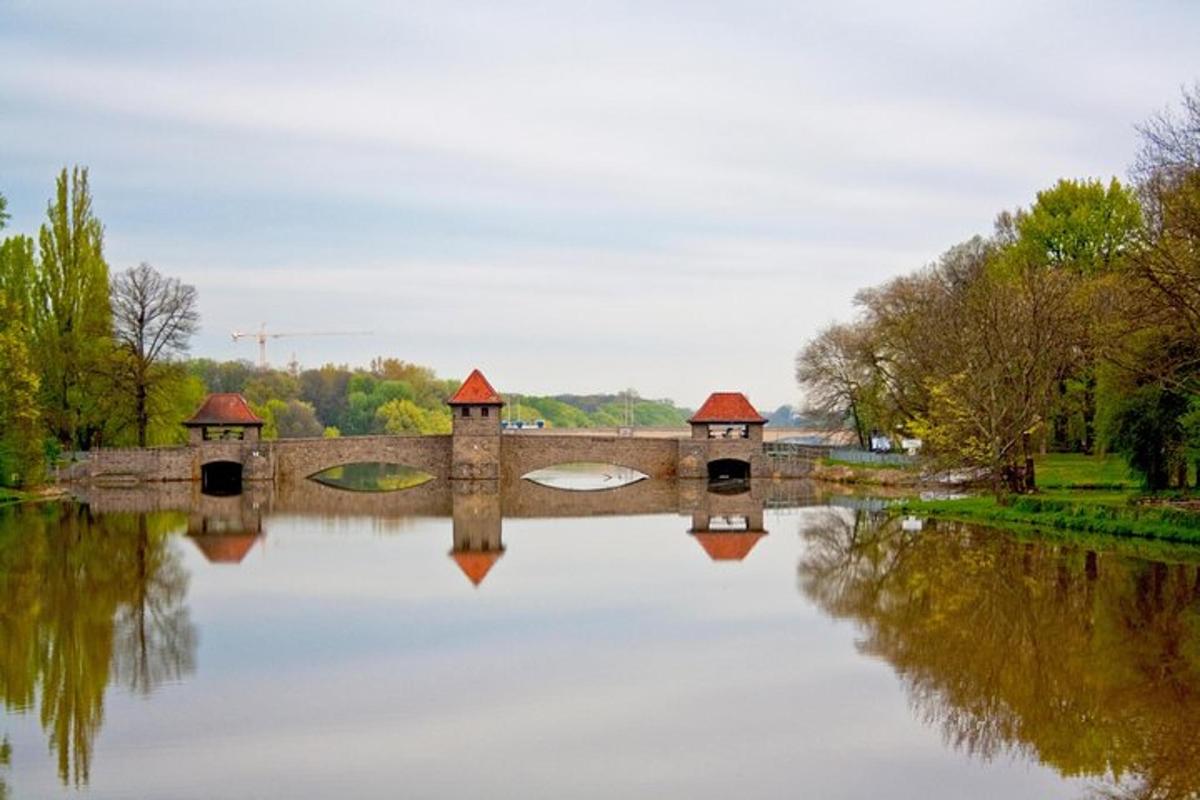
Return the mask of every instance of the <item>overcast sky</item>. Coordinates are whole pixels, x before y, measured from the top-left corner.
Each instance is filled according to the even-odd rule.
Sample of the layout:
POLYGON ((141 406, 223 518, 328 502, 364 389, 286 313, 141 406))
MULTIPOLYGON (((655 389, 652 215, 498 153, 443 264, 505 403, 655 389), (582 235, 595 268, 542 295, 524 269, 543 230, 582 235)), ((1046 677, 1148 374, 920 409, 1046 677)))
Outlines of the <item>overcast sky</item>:
POLYGON ((375 354, 395 355, 456 377, 479 365, 502 391, 589 392, 631 387, 695 407, 711 389, 743 389, 762 409, 797 400, 791 365, 796 351, 819 326, 850 313, 854 290, 920 266, 957 241, 989 230, 996 211, 1025 204, 1059 177, 1124 177, 1136 147, 1135 123, 1178 100, 1180 86, 1200 78, 1200 2, 963 2, 925 3, 627 2, 257 2, 0 0, 0 191, 9 196, 13 230, 34 233, 61 165, 89 165, 97 213, 106 224, 106 254, 114 271, 144 261, 198 286, 204 323, 193 352, 214 358, 255 357, 253 344, 230 342, 229 331, 265 324, 277 331, 371 330, 371 336, 286 339, 270 344, 271 361, 366 363, 375 354))

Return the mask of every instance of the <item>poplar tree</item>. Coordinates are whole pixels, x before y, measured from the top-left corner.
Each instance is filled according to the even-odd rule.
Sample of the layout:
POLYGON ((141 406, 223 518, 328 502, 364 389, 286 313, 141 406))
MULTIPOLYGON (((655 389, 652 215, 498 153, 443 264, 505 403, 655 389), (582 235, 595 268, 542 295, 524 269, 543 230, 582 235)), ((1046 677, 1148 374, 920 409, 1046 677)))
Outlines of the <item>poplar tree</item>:
POLYGON ((64 167, 57 179, 54 197, 47 206, 47 220, 39 232, 40 265, 38 280, 39 306, 36 310, 38 358, 42 371, 42 389, 48 425, 61 443, 84 449, 94 441, 104 420, 100 408, 103 393, 97 386, 110 345, 109 270, 103 256, 103 226, 93 213, 87 168, 74 167, 70 172, 64 167))

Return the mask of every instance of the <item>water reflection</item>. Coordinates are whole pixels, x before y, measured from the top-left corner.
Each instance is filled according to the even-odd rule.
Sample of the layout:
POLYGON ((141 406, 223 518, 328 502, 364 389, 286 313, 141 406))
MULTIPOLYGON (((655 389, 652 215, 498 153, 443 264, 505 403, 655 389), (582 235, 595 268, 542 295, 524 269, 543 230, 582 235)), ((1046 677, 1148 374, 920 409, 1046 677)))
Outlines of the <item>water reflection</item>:
POLYGON ((188 578, 180 564, 177 547, 167 534, 183 525, 180 515, 91 515, 84 506, 59 505, 0 512, 0 695, 9 711, 38 710, 61 781, 78 785, 87 782, 93 743, 103 720, 106 688, 111 681, 143 695, 166 681, 179 680, 194 669, 195 635, 185 603, 188 578))
POLYGON ((435 479, 433 475, 406 465, 378 462, 357 462, 329 468, 310 476, 311 480, 339 489, 366 492, 389 492, 410 489, 435 479))
MULTIPOLYGON (((188 558, 196 572, 197 597, 220 595, 212 586, 253 591, 273 615, 240 621, 234 644, 265 635, 293 651, 277 655, 282 670, 324 648, 377 673, 377 690, 394 702, 420 673, 389 683, 394 664, 376 647, 399 647, 411 667, 435 639, 470 627, 470 614, 482 612, 497 637, 475 656, 525 663, 535 672, 555 663, 532 656, 532 630, 585 631, 570 646, 589 649, 586 664, 565 660, 571 681, 612 656, 613 631, 650 631, 665 638, 636 640, 661 660, 674 648, 740 664, 758 626, 777 621, 767 653, 803 622, 801 598, 860 629, 859 651, 894 668, 919 719, 940 730, 951 749, 988 762, 1006 754, 1048 765, 1064 777, 1090 779, 1098 797, 1187 798, 1200 790, 1200 747, 1190 733, 1200 703, 1200 554, 1180 548, 1127 553, 1117 541, 1089 549, 957 525, 909 529, 860 497, 830 497, 814 484, 753 482, 740 494, 712 493, 706 483, 645 480, 617 492, 567 492, 531 483, 436 481, 402 493, 370 494, 343 492, 309 481, 217 499, 189 486, 95 489, 82 505, 46 506, 0 512, 0 692, 8 710, 39 719, 63 784, 86 784, 110 685, 141 696, 197 670, 197 633, 188 613, 188 558), (567 519, 643 515, 667 525, 667 537, 639 539, 628 520, 602 521, 604 547, 621 540, 627 548, 585 552, 587 567, 623 576, 622 591, 639 597, 606 616, 603 598, 571 596, 574 580, 547 584, 526 605, 512 605, 542 547, 568 554, 587 525, 567 519), (339 579, 359 587, 365 552, 382 555, 383 582, 448 586, 443 594, 390 596, 376 607, 357 593, 324 595, 339 579), (269 532, 281 559, 310 547, 307 580, 330 578, 331 584, 309 594, 278 560, 248 559, 269 532), (690 575, 667 593, 660 564, 640 573, 643 542, 668 554, 690 575), (322 537, 350 518, 371 520, 369 537, 322 537), (555 518, 542 539, 520 535, 524 518, 555 518), (403 536, 414 519, 434 518, 431 539, 403 536), (329 606, 331 597, 350 597, 350 612, 329 606), (799 598, 787 578, 798 556, 799 598), (410 627, 372 629, 354 626, 395 621, 410 627), (766 596, 783 598, 778 613, 767 613, 766 596), (260 585, 271 565, 282 584, 260 585), (694 616, 671 617, 669 609, 699 609, 694 616), (423 553, 431 554, 430 568, 409 560, 423 553), (713 649, 696 649, 712 635, 713 649)), ((805 663, 823 649, 818 646, 775 662, 772 693, 815 682, 805 663)), ((214 681, 237 653, 205 652, 214 681)), ((280 707, 267 705, 255 732, 269 732, 280 707)), ((482 662, 456 674, 462 683, 496 665, 482 662)), ((462 657, 455 643, 434 677, 462 657)), ((0 798, 3 794, 5 749, 0 745, 0 798)), ((628 681, 646 666, 630 661, 628 681)), ((222 702, 201 692, 194 702, 222 702)), ((542 566, 557 577, 558 563, 542 566)))
POLYGON ((650 478, 645 474, 632 468, 610 464, 591 462, 564 463, 533 471, 523 476, 525 480, 548 487, 574 491, 595 491, 620 488, 650 478))
POLYGON ((215 501, 209 501, 207 509, 193 510, 188 514, 187 535, 209 563, 218 564, 240 564, 264 535, 261 507, 239 502, 237 498, 230 498, 224 508, 214 509, 215 501))
POLYGON ((478 587, 503 554, 505 549, 501 539, 502 529, 502 519, 499 487, 494 480, 467 483, 453 496, 453 523, 452 530, 453 544, 450 556, 474 586, 478 587))
POLYGON ((886 660, 901 677, 918 715, 941 729, 948 744, 986 761, 1006 752, 1036 759, 1066 776, 1093 778, 1096 797, 1185 798, 1200 792, 1200 743, 1192 733, 1200 706, 1200 570, 1196 554, 1163 553, 1174 561, 1153 561, 945 523, 921 532, 905 531, 898 521, 867 512, 830 511, 804 527, 808 548, 798 570, 800 589, 831 615, 854 620, 862 631, 860 651, 886 660))

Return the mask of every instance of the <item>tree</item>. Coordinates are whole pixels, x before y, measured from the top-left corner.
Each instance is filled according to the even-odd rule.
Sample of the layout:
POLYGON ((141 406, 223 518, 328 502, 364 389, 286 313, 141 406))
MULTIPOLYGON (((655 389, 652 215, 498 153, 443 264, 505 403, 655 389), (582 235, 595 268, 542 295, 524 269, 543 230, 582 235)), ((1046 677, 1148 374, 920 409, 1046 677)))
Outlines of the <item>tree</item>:
POLYGON ((29 332, 23 321, 23 309, 9 300, 4 290, 0 287, 0 486, 30 486, 39 483, 43 474, 42 422, 38 397, 40 381, 29 350, 29 332))
POLYGON ((1028 211, 1019 211, 1014 215, 1001 215, 997 226, 1002 230, 1008 224, 1012 225, 1015 245, 1023 249, 1023 255, 1034 263, 1042 263, 1052 268, 1070 270, 1083 276, 1093 276, 1118 268, 1136 243, 1141 227, 1141 209, 1134 192, 1113 178, 1106 187, 1100 180, 1061 180, 1052 188, 1038 192, 1036 201, 1028 211))
POLYGON ((111 297, 113 327, 118 349, 118 385, 133 398, 138 446, 147 445, 147 432, 150 422, 150 399, 166 382, 183 380, 186 376, 178 366, 170 363, 171 359, 186 352, 199 323, 196 289, 173 278, 165 277, 146 262, 119 274, 113 282, 111 297))
POLYGON ((821 331, 796 357, 796 379, 805 390, 810 407, 818 412, 852 419, 861 448, 867 448, 871 430, 879 424, 877 407, 879 394, 878 375, 874 369, 869 342, 870 330, 865 323, 853 324, 833 324, 821 331))
POLYGON ((285 400, 271 399, 261 406, 256 406, 255 410, 264 420, 263 437, 269 439, 321 437, 324 433, 324 428, 319 421, 311 404, 295 399, 285 400))
POLYGON ((37 319, 37 359, 42 371, 42 386, 48 423, 62 444, 83 448, 89 446, 103 424, 103 412, 98 402, 104 397, 97 385, 110 341, 109 270, 103 256, 103 227, 93 213, 87 168, 74 167, 69 176, 65 167, 57 178, 55 195, 47 209, 47 221, 39 231, 40 266, 37 284, 39 302, 35 312, 37 319))
POLYGON ((451 433, 451 420, 448 411, 424 409, 410 400, 399 398, 388 401, 380 406, 376 412, 385 432, 391 434, 440 434, 451 433))
POLYGON ((2 194, 0 194, 0 229, 6 227, 7 222, 11 217, 7 210, 7 198, 2 194))
POLYGON ((998 494, 1005 488, 1016 492, 1032 488, 1030 437, 1045 422, 1059 377, 1070 369, 1083 336, 1079 315, 1072 301, 1069 277, 1024 261, 1018 252, 994 252, 964 295, 941 334, 934 337, 941 345, 942 365, 926 379, 932 401, 914 429, 926 440, 932 453, 951 457, 960 466, 985 467, 998 494))
POLYGON ((1139 128, 1142 141, 1135 168, 1148 221, 1143 240, 1133 259, 1137 274, 1155 300, 1164 323, 1192 337, 1200 337, 1200 84, 1183 92, 1182 113, 1163 112, 1139 128))

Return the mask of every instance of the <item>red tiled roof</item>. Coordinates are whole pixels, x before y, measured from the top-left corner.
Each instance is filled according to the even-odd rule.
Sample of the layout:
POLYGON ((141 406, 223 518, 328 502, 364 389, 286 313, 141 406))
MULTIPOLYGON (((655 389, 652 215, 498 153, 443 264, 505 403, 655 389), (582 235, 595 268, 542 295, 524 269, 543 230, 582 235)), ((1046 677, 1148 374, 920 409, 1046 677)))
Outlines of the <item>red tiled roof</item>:
POLYGON ((737 392, 714 392, 688 422, 695 423, 765 423, 766 419, 756 411, 744 394, 737 392))
POLYGON ((474 586, 479 586, 493 566, 503 553, 500 549, 490 551, 453 551, 450 555, 474 586))
POLYGON ((210 563, 222 563, 235 564, 240 563, 254 546, 260 536, 256 534, 220 534, 216 535, 191 536, 192 540, 210 563))
POLYGON ((449 405, 502 405, 504 401, 479 370, 474 369, 453 396, 447 401, 449 405))
POLYGON ((183 423, 186 426, 217 425, 252 426, 262 426, 265 422, 254 414, 244 398, 239 393, 214 393, 208 395, 202 405, 192 417, 183 423))
POLYGON ((740 531, 738 532, 697 532, 693 535, 713 561, 742 561, 766 533, 761 531, 740 531))

